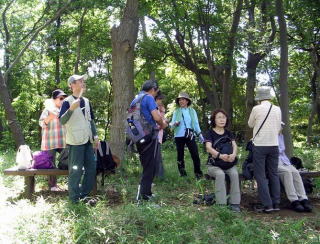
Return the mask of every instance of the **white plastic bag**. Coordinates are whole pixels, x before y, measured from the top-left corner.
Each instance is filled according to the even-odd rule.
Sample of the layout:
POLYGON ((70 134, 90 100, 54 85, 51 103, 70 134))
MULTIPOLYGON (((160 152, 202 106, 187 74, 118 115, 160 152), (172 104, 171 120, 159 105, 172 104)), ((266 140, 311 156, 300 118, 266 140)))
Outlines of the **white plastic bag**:
POLYGON ((17 153, 16 157, 16 161, 17 167, 19 170, 26 169, 30 168, 32 164, 32 153, 28 145, 21 145, 18 150, 17 153))

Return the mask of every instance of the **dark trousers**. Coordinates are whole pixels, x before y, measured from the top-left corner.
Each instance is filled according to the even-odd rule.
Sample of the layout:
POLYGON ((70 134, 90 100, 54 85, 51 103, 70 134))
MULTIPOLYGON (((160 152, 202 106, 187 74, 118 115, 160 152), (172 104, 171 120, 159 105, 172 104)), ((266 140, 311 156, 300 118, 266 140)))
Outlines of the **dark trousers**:
POLYGON ((140 196, 144 199, 152 195, 151 188, 154 177, 156 172, 156 168, 158 164, 160 149, 158 139, 157 141, 157 138, 152 140, 150 146, 148 144, 147 148, 140 153, 139 152, 140 160, 141 164, 143 168, 143 170, 140 182, 140 196))
POLYGON ((69 176, 68 185, 69 197, 72 202, 76 202, 86 197, 90 193, 93 188, 95 184, 96 178, 96 160, 92 145, 89 141, 88 143, 81 145, 68 145, 69 149, 69 156, 68 160, 69 162, 68 166, 69 170, 69 176))
MULTIPOLYGON (((52 154, 53 160, 53 164, 54 168, 58 168, 56 166, 56 155, 57 151, 59 154, 64 149, 60 148, 56 148, 58 149, 54 149, 48 150, 48 152, 51 156, 52 154)), ((48 177, 48 182, 49 188, 54 187, 58 186, 57 185, 57 177, 53 175, 49 176, 48 177)))
POLYGON ((191 140, 187 139, 184 137, 175 137, 176 148, 177 150, 177 154, 178 170, 183 169, 185 168, 184 157, 184 148, 186 144, 191 155, 191 157, 193 161, 194 169, 194 173, 197 174, 202 174, 202 172, 200 168, 200 161, 197 144, 196 143, 195 138, 194 138, 191 140))
POLYGON ((158 144, 159 148, 159 152, 158 156, 159 158, 157 159, 157 163, 155 176, 160 177, 158 178, 163 179, 164 177, 164 169, 162 157, 161 145, 160 143, 158 144))
POLYGON ((271 207, 275 204, 280 204, 280 183, 278 173, 279 150, 277 146, 254 146, 253 151, 254 175, 256 179, 258 187, 258 191, 259 197, 262 203, 266 207, 271 207))

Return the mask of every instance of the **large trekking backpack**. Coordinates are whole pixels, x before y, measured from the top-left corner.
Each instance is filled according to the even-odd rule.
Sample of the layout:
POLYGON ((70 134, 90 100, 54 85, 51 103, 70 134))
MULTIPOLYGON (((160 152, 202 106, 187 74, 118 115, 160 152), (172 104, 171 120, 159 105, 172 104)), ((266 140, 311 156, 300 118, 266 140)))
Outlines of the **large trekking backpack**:
POLYGON ((153 135, 154 129, 152 125, 145 119, 141 112, 141 103, 143 99, 147 94, 148 93, 141 92, 131 105, 129 109, 127 111, 126 132, 128 139, 139 146, 140 145, 144 145, 148 144, 151 140, 153 135))

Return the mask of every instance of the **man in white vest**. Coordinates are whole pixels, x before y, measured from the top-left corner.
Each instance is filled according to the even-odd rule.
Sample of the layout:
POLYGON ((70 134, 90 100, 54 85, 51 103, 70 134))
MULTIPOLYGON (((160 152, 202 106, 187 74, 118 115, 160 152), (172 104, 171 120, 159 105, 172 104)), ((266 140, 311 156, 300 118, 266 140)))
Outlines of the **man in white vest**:
POLYGON ((66 128, 66 143, 69 150, 69 161, 68 165, 69 169, 69 175, 68 184, 69 198, 73 203, 77 203, 80 200, 86 200, 88 195, 94 187, 96 178, 96 161, 93 148, 98 145, 98 138, 94 121, 94 115, 89 100, 81 95, 85 90, 85 80, 87 79, 87 75, 72 75, 68 80, 68 85, 72 91, 72 95, 68 96, 63 102, 60 113, 60 118, 61 122, 66 128), (82 175, 83 176, 82 183, 81 181, 82 175))

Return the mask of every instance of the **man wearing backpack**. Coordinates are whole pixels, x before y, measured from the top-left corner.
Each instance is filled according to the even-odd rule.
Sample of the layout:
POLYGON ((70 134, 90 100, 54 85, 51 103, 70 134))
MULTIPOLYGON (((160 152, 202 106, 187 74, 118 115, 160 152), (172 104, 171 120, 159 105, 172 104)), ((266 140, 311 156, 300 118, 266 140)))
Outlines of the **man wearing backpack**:
POLYGON ((248 122, 249 127, 253 128, 253 133, 254 137, 253 142, 253 157, 254 173, 258 186, 258 191, 259 197, 264 207, 264 212, 269 213, 273 211, 279 211, 280 195, 280 185, 278 173, 278 163, 279 153, 278 146, 279 144, 278 139, 278 135, 281 129, 281 111, 279 107, 272 104, 270 101, 272 97, 270 87, 257 87, 255 100, 260 102, 260 104, 254 107, 251 112, 248 122))
POLYGON ((143 170, 140 182, 137 200, 150 200, 152 197, 151 187, 158 163, 160 150, 158 138, 158 132, 159 128, 163 129, 167 127, 167 123, 162 119, 158 110, 157 105, 154 99, 158 92, 159 88, 157 82, 152 80, 148 80, 142 85, 142 90, 130 104, 130 108, 133 108, 139 101, 140 105, 140 115, 144 121, 145 120, 146 124, 142 123, 142 125, 147 127, 152 128, 152 131, 143 142, 136 142, 138 152, 140 157, 140 161, 143 168, 143 170))
POLYGON ((93 111, 88 99, 81 96, 85 89, 85 81, 88 77, 85 75, 72 75, 68 80, 68 84, 72 91, 72 95, 68 96, 63 102, 59 117, 62 124, 65 125, 66 131, 66 143, 69 149, 69 157, 68 161, 69 171, 68 188, 70 200, 74 203, 78 203, 80 199, 85 201, 89 198, 86 198, 93 188, 95 184, 96 170, 96 162, 93 147, 97 147, 98 143, 98 139, 94 119, 93 111), (81 181, 82 175, 83 176, 82 183, 81 181), (81 187, 79 186, 81 182, 81 187))

